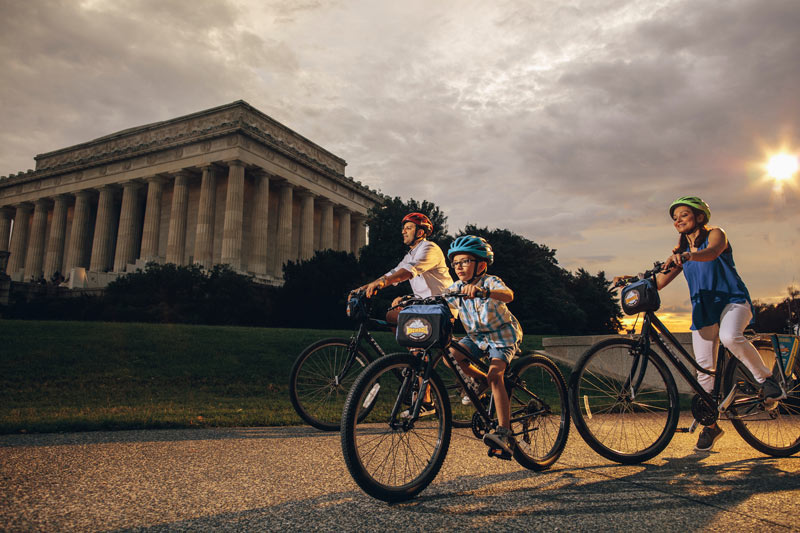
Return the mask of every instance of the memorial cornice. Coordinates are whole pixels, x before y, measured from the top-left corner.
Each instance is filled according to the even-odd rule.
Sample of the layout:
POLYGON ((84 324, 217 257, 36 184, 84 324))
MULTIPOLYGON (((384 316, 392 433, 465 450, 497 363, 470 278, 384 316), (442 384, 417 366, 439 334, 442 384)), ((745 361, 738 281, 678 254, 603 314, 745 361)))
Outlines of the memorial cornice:
POLYGON ((181 151, 183 146, 206 142, 222 137, 239 134, 246 136, 280 154, 348 188, 352 188, 374 201, 382 202, 384 198, 380 193, 344 175, 345 161, 240 100, 229 104, 177 118, 128 129, 84 143, 35 156, 36 170, 0 178, 0 187, 25 183, 60 174, 79 171, 170 150, 181 151))

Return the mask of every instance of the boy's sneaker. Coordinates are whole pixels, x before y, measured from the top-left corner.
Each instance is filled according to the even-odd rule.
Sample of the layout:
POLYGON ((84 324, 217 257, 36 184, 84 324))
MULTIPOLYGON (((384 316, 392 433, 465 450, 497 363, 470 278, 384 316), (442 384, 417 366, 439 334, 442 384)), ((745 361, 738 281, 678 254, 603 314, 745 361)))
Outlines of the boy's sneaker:
POLYGON ((759 392, 760 397, 764 399, 781 400, 787 398, 787 393, 774 377, 769 377, 761 384, 761 388, 759 392))
MULTIPOLYGON (((480 384, 476 384, 473 389, 478 397, 482 396, 486 392, 488 388, 488 382, 483 380, 480 384)), ((462 397, 461 402, 464 405, 470 405, 472 402, 469 396, 467 395, 462 397)))
POLYGON ((503 427, 498 427, 494 432, 485 434, 483 438, 484 443, 491 448, 500 450, 506 454, 511 454, 514 443, 509 430, 503 427))
POLYGON ((723 436, 724 432, 719 425, 714 426, 708 426, 704 427, 699 436, 695 449, 697 451, 710 451, 717 440, 723 436))

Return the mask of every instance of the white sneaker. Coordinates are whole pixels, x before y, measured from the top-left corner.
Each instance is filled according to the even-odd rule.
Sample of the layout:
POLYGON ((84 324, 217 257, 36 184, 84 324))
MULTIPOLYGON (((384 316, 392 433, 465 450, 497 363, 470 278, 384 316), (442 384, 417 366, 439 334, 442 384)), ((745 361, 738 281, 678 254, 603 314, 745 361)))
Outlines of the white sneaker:
MULTIPOLYGON (((485 381, 480 384, 476 384, 473 389, 478 397, 480 397, 487 391, 488 387, 488 382, 485 381)), ((462 397, 461 403, 464 405, 471 405, 472 401, 468 395, 462 397)))

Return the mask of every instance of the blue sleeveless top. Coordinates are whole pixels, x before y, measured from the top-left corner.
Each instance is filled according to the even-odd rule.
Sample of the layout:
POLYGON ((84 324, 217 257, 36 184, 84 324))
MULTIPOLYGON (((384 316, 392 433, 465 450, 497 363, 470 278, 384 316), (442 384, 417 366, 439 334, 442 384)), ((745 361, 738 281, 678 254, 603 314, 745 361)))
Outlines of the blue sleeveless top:
MULTIPOLYGON (((689 261, 683 264, 683 272, 689 287, 692 306, 692 330, 697 330, 710 325, 718 324, 724 307, 730 303, 748 303, 752 307, 750 296, 746 286, 737 273, 732 253, 732 249, 729 244, 727 249, 718 257, 712 261, 705 262, 689 261)), ((708 246, 708 236, 705 240, 697 249, 702 250, 708 246)))

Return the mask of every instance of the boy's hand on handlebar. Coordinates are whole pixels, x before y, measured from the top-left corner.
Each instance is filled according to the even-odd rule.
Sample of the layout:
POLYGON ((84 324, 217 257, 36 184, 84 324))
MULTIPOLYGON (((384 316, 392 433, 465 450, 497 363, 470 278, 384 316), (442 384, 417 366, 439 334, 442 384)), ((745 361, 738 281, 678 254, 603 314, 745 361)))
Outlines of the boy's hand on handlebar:
POLYGON ((479 298, 486 298, 485 293, 482 289, 475 285, 467 284, 462 287, 461 291, 466 299, 479 298))

